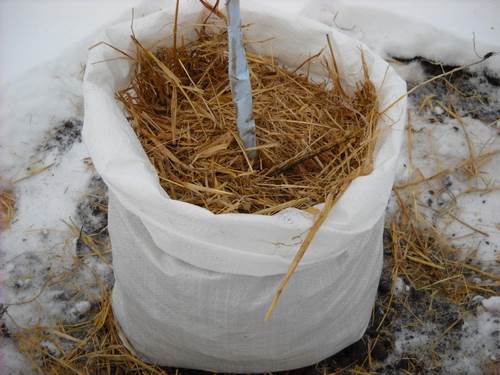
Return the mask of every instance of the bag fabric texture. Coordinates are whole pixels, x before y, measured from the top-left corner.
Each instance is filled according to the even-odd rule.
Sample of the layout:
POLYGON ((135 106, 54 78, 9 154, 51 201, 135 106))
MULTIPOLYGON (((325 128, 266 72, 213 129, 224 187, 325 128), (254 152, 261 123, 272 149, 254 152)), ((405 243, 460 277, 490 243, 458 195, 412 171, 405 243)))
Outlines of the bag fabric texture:
MULTIPOLYGON (((278 286, 314 219, 313 215, 291 207, 271 216, 247 214, 214 214, 201 207, 170 199, 159 183, 157 174, 127 120, 123 109, 115 99, 115 92, 127 86, 134 63, 103 43, 90 50, 84 81, 85 115, 83 137, 96 168, 109 188, 109 229, 112 245, 115 282, 113 293, 113 311, 127 340, 137 355, 152 363, 169 366, 238 373, 279 371, 310 365, 341 350, 361 338, 369 322, 382 266, 382 237, 385 210, 393 183, 406 121, 406 98, 401 99, 384 113, 378 125, 382 130, 375 150, 374 169, 371 174, 356 178, 336 204, 316 236, 286 288, 270 322, 263 319, 278 286)), ((385 108, 406 93, 406 84, 388 64, 362 44, 314 20, 256 5, 243 3, 241 10, 242 23, 251 25, 243 30, 249 42, 246 48, 255 53, 275 56, 283 65, 294 68, 327 45, 326 35, 330 35, 345 89, 352 91, 358 81, 362 80, 361 50, 367 64, 370 77, 378 91, 380 109, 385 108)), ((134 11, 133 33, 148 48, 170 45, 176 1, 146 1, 134 11)), ((195 30, 208 13, 197 1, 187 0, 180 3, 178 35, 186 41, 196 38, 195 30)), ((130 38, 131 22, 109 26, 99 39, 133 56, 134 48, 130 38)), ((324 77, 320 62, 312 63, 310 70, 316 79, 324 77)))

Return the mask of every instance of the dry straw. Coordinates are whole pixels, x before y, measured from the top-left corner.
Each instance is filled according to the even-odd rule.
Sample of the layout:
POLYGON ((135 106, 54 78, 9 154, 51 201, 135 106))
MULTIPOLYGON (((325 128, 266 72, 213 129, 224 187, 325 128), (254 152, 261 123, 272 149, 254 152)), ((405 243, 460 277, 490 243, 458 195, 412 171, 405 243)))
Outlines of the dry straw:
POLYGON ((43 327, 39 326, 23 330, 14 336, 19 349, 32 361, 33 367, 43 374, 57 375, 68 374, 90 375, 101 374, 168 374, 169 372, 160 368, 146 363, 129 352, 123 344, 119 334, 118 327, 112 312, 110 293, 106 291, 96 309, 88 319, 77 323, 43 327))
POLYGON ((0 230, 8 229, 9 228, 14 217, 15 211, 15 199, 13 194, 10 189, 0 187, 0 230))
POLYGON ((500 292, 500 275, 486 271, 473 263, 474 256, 464 257, 462 251, 451 246, 450 241, 440 230, 420 213, 417 199, 409 199, 405 200, 397 198, 401 208, 388 229, 390 233, 388 247, 391 252, 392 274, 391 274, 394 286, 398 277, 402 277, 410 286, 419 291, 425 291, 442 296, 459 306, 464 307, 477 294, 492 296, 500 292))
POLYGON ((251 74, 257 137, 257 147, 245 149, 238 135, 227 71, 228 67, 227 40, 226 32, 208 32, 206 26, 198 31, 198 39, 185 45, 151 52, 133 37, 136 48, 135 69, 130 86, 118 93, 117 97, 125 106, 131 123, 152 164, 156 167, 162 185, 171 198, 202 206, 217 214, 237 212, 260 214, 272 214, 288 207, 304 209, 323 202, 330 193, 336 198, 347 188, 347 183, 359 175, 371 172, 371 159, 376 125, 379 117, 376 90, 370 81, 364 64, 365 78, 351 97, 342 90, 332 48, 322 62, 329 80, 321 83, 312 83, 306 74, 299 75, 281 66, 276 59, 247 54, 251 74), (256 159, 249 159, 247 151, 257 151, 256 159))

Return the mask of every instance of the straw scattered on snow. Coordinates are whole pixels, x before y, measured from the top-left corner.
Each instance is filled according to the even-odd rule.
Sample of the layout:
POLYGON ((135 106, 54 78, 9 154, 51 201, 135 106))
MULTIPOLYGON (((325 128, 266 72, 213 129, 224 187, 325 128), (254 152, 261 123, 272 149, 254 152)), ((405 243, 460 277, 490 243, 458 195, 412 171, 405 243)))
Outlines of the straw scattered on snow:
POLYGON ((4 230, 9 228, 11 224, 15 214, 15 198, 10 188, 4 188, 0 187, 0 229, 4 230))

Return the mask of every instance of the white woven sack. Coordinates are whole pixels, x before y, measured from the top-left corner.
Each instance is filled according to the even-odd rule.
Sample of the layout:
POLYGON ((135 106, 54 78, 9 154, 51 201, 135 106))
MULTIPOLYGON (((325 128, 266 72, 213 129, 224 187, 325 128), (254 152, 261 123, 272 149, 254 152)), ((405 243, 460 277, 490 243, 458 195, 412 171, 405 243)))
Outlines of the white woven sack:
MULTIPOLYGON (((113 262, 116 281, 113 292, 113 309, 121 328, 137 354, 157 364, 225 372, 254 372, 275 371, 306 366, 333 354, 359 339, 367 326, 374 301, 382 263, 382 238, 384 213, 393 182, 406 119, 406 100, 402 100, 388 110, 378 125, 385 130, 377 143, 374 172, 353 181, 322 226, 284 292, 271 321, 265 322, 264 315, 280 282, 314 219, 312 215, 297 209, 287 209, 272 216, 241 214, 215 215, 201 207, 170 199, 159 183, 157 175, 114 97, 116 90, 125 87, 130 79, 131 63, 111 48, 102 45, 90 51, 84 82, 85 114, 83 136, 96 168, 108 186, 110 191, 109 226, 113 250, 113 262)), ((378 90, 381 110, 406 92, 405 84, 385 62, 360 43, 313 20, 246 4, 242 6, 242 21, 252 25, 243 32, 249 41, 271 41, 250 44, 247 48, 256 53, 275 56, 284 64, 293 68, 326 46, 326 33, 332 38, 345 87, 351 87, 362 78, 360 51, 364 52, 370 76, 378 90)), ((137 38, 148 47, 170 45, 175 1, 148 1, 146 6, 136 9, 133 29, 137 38)), ((186 41, 195 38, 194 30, 206 14, 197 1, 181 1, 179 32, 186 41)), ((99 39, 133 55, 134 51, 130 38, 130 22, 109 27, 99 39)), ((322 73, 318 64, 312 64, 312 73, 322 73)))

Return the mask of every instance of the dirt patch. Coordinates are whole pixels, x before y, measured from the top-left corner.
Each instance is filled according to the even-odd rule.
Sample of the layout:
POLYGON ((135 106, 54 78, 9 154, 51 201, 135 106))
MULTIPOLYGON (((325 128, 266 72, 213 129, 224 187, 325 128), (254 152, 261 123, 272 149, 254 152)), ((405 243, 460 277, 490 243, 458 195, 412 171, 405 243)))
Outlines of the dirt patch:
POLYGON ((81 132, 83 125, 82 120, 73 119, 69 119, 64 121, 59 125, 51 129, 50 130, 43 141, 40 145, 37 150, 41 152, 56 150, 60 154, 64 153, 72 147, 74 143, 80 143, 82 140, 81 132))
POLYGON ((82 199, 78 202, 76 210, 77 220, 80 227, 86 234, 99 234, 103 237, 107 237, 107 209, 108 203, 107 188, 101 177, 96 174, 92 176, 86 192, 82 199))
MULTIPOLYGON (((436 80, 427 84, 410 94, 410 98, 416 103, 421 103, 426 97, 430 97, 434 102, 449 106, 462 117, 469 116, 487 123, 491 123, 500 118, 500 90, 498 78, 485 71, 481 73, 473 72, 467 70, 463 70, 454 73, 443 79, 436 80)), ((403 63, 418 62, 422 67, 428 78, 447 72, 457 68, 457 66, 449 66, 436 63, 421 57, 416 57, 411 59, 397 58, 396 56, 395 60, 403 63)), ((446 116, 446 113, 439 114, 435 117, 439 120, 442 116, 446 116)), ((408 89, 411 89, 415 84, 409 83, 408 89)))

